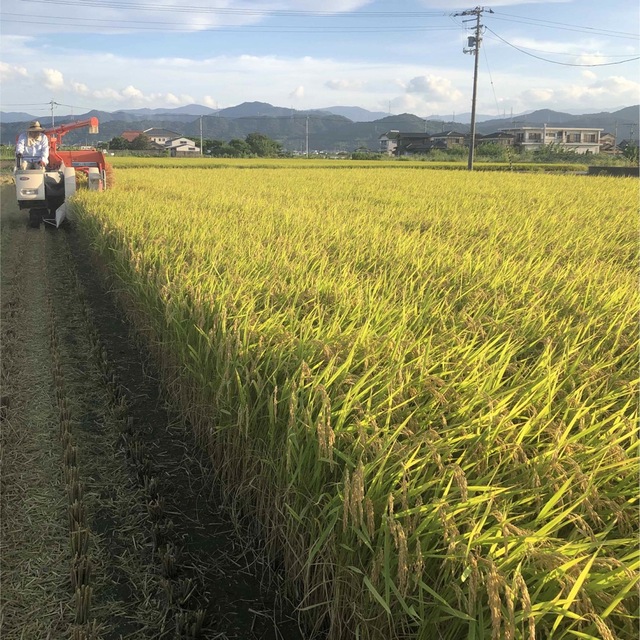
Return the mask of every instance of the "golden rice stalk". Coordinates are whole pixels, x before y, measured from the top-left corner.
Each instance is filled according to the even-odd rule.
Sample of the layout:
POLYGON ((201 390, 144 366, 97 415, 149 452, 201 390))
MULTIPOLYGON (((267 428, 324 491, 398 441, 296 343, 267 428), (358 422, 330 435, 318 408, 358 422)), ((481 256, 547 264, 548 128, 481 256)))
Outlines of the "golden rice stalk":
POLYGON ((490 567, 487 574, 485 574, 485 578, 489 600, 489 605, 491 617, 492 633, 492 640, 500 640, 501 636, 502 613, 501 609, 500 586, 500 579, 494 563, 490 560, 490 567))
POLYGON ((536 629, 535 620, 532 611, 530 595, 525 581, 521 573, 517 573, 515 579, 515 584, 517 588, 517 592, 519 593, 524 617, 527 621, 528 631, 528 640, 536 640, 536 629))

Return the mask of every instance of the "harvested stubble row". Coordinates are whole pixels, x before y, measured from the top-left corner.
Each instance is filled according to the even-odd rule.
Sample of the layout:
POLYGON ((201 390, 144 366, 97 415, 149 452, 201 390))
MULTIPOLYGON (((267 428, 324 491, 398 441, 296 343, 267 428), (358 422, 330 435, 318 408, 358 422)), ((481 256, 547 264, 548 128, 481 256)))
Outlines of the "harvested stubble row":
POLYGON ((137 325, 159 349, 170 388, 195 427, 229 493, 261 522, 268 546, 281 557, 305 616, 333 638, 635 638, 637 634, 637 387, 635 182, 571 176, 498 175, 374 168, 263 171, 229 168, 215 171, 120 169, 114 191, 77 195, 76 217, 112 270, 137 325))

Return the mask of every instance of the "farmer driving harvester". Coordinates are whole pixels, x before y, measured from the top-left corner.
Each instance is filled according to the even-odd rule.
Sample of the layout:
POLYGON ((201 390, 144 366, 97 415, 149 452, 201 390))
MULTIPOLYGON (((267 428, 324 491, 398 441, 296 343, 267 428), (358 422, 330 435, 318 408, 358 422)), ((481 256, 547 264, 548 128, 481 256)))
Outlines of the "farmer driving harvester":
POLYGON ((20 134, 16 146, 16 166, 22 170, 33 169, 39 169, 44 170, 49 160, 49 140, 44 129, 36 119, 30 123, 26 133, 20 134))
POLYGON ((98 134, 98 118, 92 117, 88 119, 66 123, 45 130, 38 121, 32 121, 26 132, 18 137, 15 149, 16 155, 16 166, 14 170, 14 178, 19 209, 29 209, 29 225, 36 228, 43 222, 58 227, 67 216, 67 201, 76 191, 76 172, 83 172, 87 177, 86 185, 89 190, 102 191, 106 186, 106 163, 102 153, 94 149, 61 149, 61 140, 68 132, 88 126, 90 134, 98 134))

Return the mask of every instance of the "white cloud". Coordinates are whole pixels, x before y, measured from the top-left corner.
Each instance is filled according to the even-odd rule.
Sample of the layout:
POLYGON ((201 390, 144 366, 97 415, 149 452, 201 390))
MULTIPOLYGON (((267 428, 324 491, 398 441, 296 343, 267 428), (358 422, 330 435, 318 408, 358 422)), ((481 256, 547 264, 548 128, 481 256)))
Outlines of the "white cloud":
POLYGON ((121 94, 116 90, 112 88, 105 88, 103 89, 95 90, 91 93, 93 97, 99 100, 121 102, 122 98, 121 94))
POLYGON ((605 95, 613 97, 617 99, 626 99, 637 102, 640 95, 640 83, 621 76, 610 76, 610 77, 594 81, 591 85, 587 87, 585 93, 592 95, 605 95))
POLYGON ((332 79, 325 82, 325 86, 331 90, 340 91, 360 91, 364 88, 365 84, 362 80, 348 79, 332 79))
POLYGON ((603 42, 601 39, 589 38, 582 38, 579 40, 548 40, 538 39, 528 36, 518 36, 504 38, 514 45, 525 49, 529 49, 542 55, 546 54, 552 56, 555 54, 565 55, 567 54, 578 55, 596 52, 603 47, 603 42))
POLYGON ((128 99, 134 102, 140 102, 144 100, 144 95, 142 91, 130 85, 121 90, 121 94, 123 98, 128 99))
POLYGON ((410 80, 406 87, 407 93, 419 94, 424 100, 434 102, 448 102, 457 100, 462 97, 462 93, 458 90, 454 88, 450 80, 446 78, 431 75, 414 77, 410 80))
MULTIPOLYGON (((389 103, 394 112, 402 113, 419 111, 423 112, 426 106, 424 101, 413 95, 407 94, 391 99, 389 103)), ((380 102, 380 107, 388 106, 380 102)))
POLYGON ((616 104, 626 102, 637 102, 640 91, 640 83, 620 76, 612 76, 600 79, 592 73, 587 79, 592 80, 591 84, 570 84, 561 86, 557 88, 540 88, 523 91, 520 95, 520 99, 524 104, 537 105, 550 104, 557 105, 580 104, 590 107, 603 99, 608 103, 616 104))
POLYGON ((155 100, 159 100, 165 104, 173 106, 177 106, 194 103, 195 99, 191 95, 185 94, 176 95, 170 92, 165 94, 153 94, 149 96, 145 96, 145 98, 148 102, 152 102, 155 100))
POLYGON ((597 65, 612 61, 603 51, 608 47, 602 40, 591 38, 576 41, 567 40, 557 41, 539 40, 528 37, 517 36, 509 40, 516 46, 522 48, 534 55, 566 64, 587 65, 597 65))
POLYGON ((537 105, 551 102, 555 98, 556 92, 552 89, 536 88, 538 89, 529 89, 521 93, 521 98, 524 103, 536 104, 537 105))
MULTIPOLYGON (((441 65, 429 63, 426 57, 402 56, 384 62, 385 49, 375 59, 367 60, 368 52, 356 52, 345 58, 327 46, 319 56, 223 54, 198 59, 195 49, 192 57, 164 55, 156 59, 142 46, 143 55, 129 56, 108 51, 76 50, 72 38, 45 47, 40 40, 12 37, 19 49, 19 55, 3 44, 3 62, 0 66, 0 76, 3 80, 3 101, 10 103, 46 103, 51 99, 89 109, 112 110, 136 106, 173 107, 195 102, 220 109, 246 101, 259 100, 279 106, 291 106, 293 98, 297 108, 311 109, 338 104, 353 104, 372 110, 388 111, 390 102, 394 112, 412 112, 419 116, 468 111, 471 103, 472 65, 469 57, 443 58, 441 65), (41 70, 43 59, 49 60, 47 70, 41 70)), ((607 68, 579 69, 539 64, 519 54, 497 56, 489 50, 492 84, 485 70, 481 69, 478 106, 481 114, 499 112, 519 111, 545 106, 555 109, 606 108, 638 102, 638 84, 625 67, 618 67, 620 75, 606 76, 607 68)), ((568 58, 585 49, 567 45, 568 58)))
POLYGON ((54 69, 44 68, 42 71, 43 82, 44 86, 52 91, 58 91, 64 88, 64 77, 61 71, 54 69))
POLYGON ((166 102, 170 105, 174 106, 178 106, 181 104, 180 100, 177 96, 172 93, 167 93, 165 96, 165 102, 166 102))
POLYGON ((588 65, 597 65, 612 61, 603 55, 599 53, 583 53, 575 56, 575 64, 588 65))
POLYGON ((86 96, 90 94, 89 88, 86 84, 74 81, 71 82, 71 87, 75 93, 80 94, 78 95, 86 96))
POLYGON ((25 78, 29 76, 27 70, 24 66, 18 65, 13 65, 5 63, 0 61, 0 81, 5 82, 10 81, 18 77, 22 77, 25 78))
MULTIPOLYGON (((140 89, 132 85, 129 85, 121 89, 116 89, 112 87, 108 87, 96 89, 91 89, 86 84, 73 81, 71 87, 74 92, 88 98, 92 98, 99 101, 111 101, 117 103, 118 108, 128 105, 134 106, 144 104, 155 107, 168 106, 174 107, 193 103, 197 100, 190 94, 181 94, 177 95, 171 92, 163 93, 155 92, 145 93, 140 89)), ((208 101, 213 106, 215 103, 211 97, 208 101)))

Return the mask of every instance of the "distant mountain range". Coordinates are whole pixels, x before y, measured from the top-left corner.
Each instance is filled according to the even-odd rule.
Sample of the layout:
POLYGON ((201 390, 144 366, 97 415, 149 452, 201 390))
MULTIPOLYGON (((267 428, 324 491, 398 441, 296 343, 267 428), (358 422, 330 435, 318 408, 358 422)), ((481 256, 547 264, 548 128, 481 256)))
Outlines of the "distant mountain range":
MULTIPOLYGON (((95 111, 73 116, 56 116, 55 124, 85 119, 94 116, 100 120, 100 132, 97 137, 91 136, 84 130, 70 132, 64 139, 66 144, 91 144, 97 141, 107 141, 129 129, 142 130, 154 127, 167 129, 199 141, 201 123, 204 138, 227 140, 234 138, 244 138, 248 133, 259 132, 279 141, 290 151, 302 151, 306 148, 307 130, 310 150, 351 150, 361 147, 378 150, 379 136, 392 129, 408 132, 420 132, 435 133, 452 130, 466 133, 470 130, 466 114, 460 114, 456 120, 438 116, 422 118, 412 114, 390 115, 355 107, 338 106, 306 111, 274 106, 263 102, 246 102, 236 106, 218 110, 195 104, 172 109, 134 109, 111 112, 95 111)), ((492 133, 505 128, 545 124, 564 127, 595 127, 617 133, 618 139, 638 138, 640 106, 630 106, 611 112, 572 114, 544 109, 502 118, 483 116, 477 117, 477 131, 481 134, 492 133)), ((23 112, 0 112, 0 143, 13 144, 17 135, 34 116, 23 112)), ((50 125, 49 118, 39 117, 45 127, 50 125)))
POLYGON ((348 118, 354 122, 371 122, 392 115, 384 112, 374 112, 355 106, 334 106, 321 109, 323 111, 348 118))
MULTIPOLYGON (((591 110, 559 112, 549 110, 527 111, 515 114, 492 115, 480 114, 476 114, 476 123, 482 122, 502 120, 515 120, 519 121, 533 114, 561 114, 564 116, 578 116, 602 113, 610 113, 622 110, 626 107, 617 107, 606 112, 591 109, 591 110)), ((451 115, 431 115, 424 118, 430 120, 454 120, 461 123, 470 124, 471 116, 471 112, 464 112, 451 115)))

